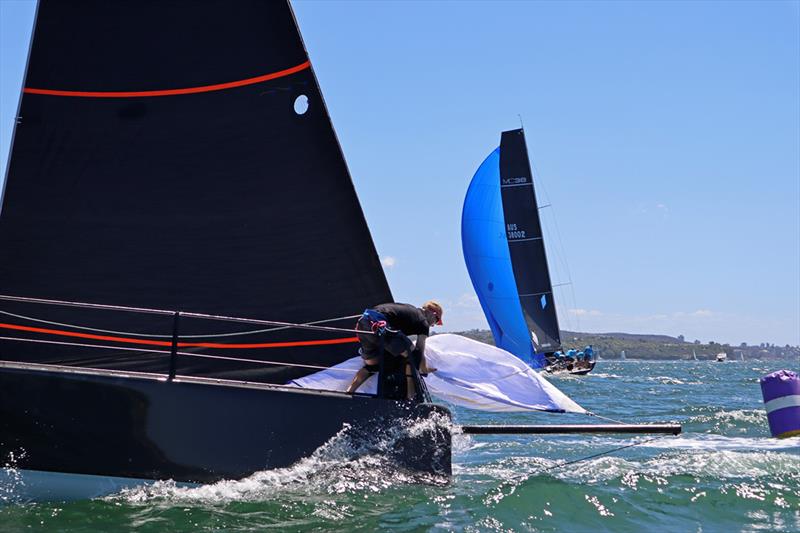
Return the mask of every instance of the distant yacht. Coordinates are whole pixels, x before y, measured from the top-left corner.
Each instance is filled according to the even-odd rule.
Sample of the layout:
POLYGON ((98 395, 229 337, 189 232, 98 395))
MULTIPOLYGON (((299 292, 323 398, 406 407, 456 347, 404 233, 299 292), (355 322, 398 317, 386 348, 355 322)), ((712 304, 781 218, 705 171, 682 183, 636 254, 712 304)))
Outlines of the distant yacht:
POLYGON ((693 349, 693 360, 695 361, 699 360, 697 359, 696 350, 693 349))
POLYGON ((622 350, 620 356, 620 360, 626 360, 626 357, 625 350, 622 350))
POLYGON ((721 352, 716 355, 716 361, 719 362, 725 362, 727 359, 727 355, 725 352, 721 352))

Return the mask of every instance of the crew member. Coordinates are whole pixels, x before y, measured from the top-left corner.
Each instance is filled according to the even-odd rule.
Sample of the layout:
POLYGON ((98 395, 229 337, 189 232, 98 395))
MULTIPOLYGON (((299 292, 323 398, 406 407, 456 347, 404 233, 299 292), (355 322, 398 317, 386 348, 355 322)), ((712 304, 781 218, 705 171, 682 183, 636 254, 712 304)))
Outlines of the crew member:
POLYGON ((588 361, 592 361, 594 358, 594 353, 592 345, 587 345, 584 350, 585 358, 588 361))
MULTIPOLYGON (((428 367, 425 358, 425 342, 430 332, 430 327, 442 324, 443 309, 439 303, 431 300, 419 308, 409 304, 393 303, 382 304, 364 311, 356 326, 356 330, 372 332, 365 334, 357 334, 361 345, 359 352, 364 361, 364 366, 357 372, 347 390, 348 394, 355 392, 371 374, 379 372, 381 357, 391 356, 405 358, 401 363, 406 377, 408 398, 413 398, 416 392, 410 364, 414 364, 423 376, 437 369, 428 367), (417 335, 416 344, 409 339, 407 335, 417 335), (379 352, 382 343, 384 354, 379 352)), ((385 358, 384 365, 389 361, 385 358)))

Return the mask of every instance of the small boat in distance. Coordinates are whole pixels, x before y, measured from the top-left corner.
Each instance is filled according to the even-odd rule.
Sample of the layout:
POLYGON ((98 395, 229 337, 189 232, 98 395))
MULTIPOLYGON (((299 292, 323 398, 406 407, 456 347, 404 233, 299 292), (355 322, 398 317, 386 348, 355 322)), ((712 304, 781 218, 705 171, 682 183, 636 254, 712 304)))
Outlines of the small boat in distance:
POLYGON ((716 362, 723 362, 727 361, 727 354, 724 352, 719 352, 716 356, 716 362))
POLYGON ((590 352, 590 357, 557 357, 562 350, 559 327, 533 178, 523 129, 502 132, 500 144, 481 164, 472 179, 466 195, 462 215, 462 244, 467 269, 497 346, 515 355, 535 369, 586 375, 597 364, 590 352))

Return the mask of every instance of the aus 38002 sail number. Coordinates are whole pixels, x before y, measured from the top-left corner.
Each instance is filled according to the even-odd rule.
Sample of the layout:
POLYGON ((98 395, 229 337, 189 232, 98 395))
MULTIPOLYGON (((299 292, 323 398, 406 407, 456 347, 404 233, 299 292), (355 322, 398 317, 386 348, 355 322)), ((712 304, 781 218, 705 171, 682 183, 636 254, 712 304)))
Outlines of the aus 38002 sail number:
POLYGON ((517 224, 507 224, 507 237, 509 240, 514 239, 522 239, 526 238, 526 231, 518 229, 517 224))

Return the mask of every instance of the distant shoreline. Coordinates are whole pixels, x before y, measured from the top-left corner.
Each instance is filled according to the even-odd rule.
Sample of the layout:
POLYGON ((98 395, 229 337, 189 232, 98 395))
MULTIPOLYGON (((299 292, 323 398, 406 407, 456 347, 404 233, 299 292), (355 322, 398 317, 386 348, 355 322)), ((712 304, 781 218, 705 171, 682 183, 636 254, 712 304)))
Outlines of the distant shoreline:
MULTIPOLYGON (((749 345, 743 343, 737 346, 712 342, 702 344, 699 340, 688 341, 681 337, 658 335, 619 333, 586 333, 567 331, 561 331, 562 344, 565 349, 574 348, 579 349, 587 345, 592 345, 596 355, 603 360, 621 360, 623 350, 626 360, 694 360, 694 353, 699 361, 715 360, 718 353, 725 353, 729 361, 781 359, 794 357, 800 359, 800 346, 778 346, 773 344, 749 345)), ((473 329, 454 333, 489 344, 494 345, 494 339, 490 330, 473 329)))

